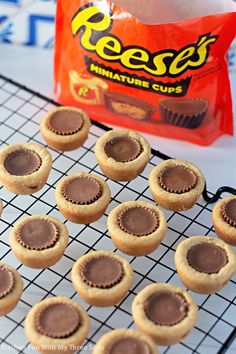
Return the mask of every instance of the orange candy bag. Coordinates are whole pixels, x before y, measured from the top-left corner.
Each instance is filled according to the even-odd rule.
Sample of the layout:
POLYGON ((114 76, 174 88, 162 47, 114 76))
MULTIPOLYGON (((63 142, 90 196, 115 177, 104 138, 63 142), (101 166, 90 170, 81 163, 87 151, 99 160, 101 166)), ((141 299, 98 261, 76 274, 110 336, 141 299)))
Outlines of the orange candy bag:
POLYGON ((57 0, 55 67, 55 89, 58 101, 64 104, 78 106, 87 111, 93 119, 170 138, 185 140, 202 145, 208 145, 223 134, 233 134, 233 123, 232 104, 226 56, 227 51, 236 34, 236 12, 229 12, 186 19, 178 22, 163 24, 149 24, 145 23, 109 0, 92 1, 88 0, 76 0, 72 2, 57 0))

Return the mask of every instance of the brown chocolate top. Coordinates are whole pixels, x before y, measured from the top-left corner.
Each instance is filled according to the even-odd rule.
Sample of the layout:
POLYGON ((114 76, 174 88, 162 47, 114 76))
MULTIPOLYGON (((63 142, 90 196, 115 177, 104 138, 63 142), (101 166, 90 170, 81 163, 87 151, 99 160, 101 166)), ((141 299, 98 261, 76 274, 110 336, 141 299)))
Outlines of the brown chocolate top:
POLYGON ((59 302, 57 303, 53 303, 41 309, 36 316, 35 321, 35 325, 38 332, 46 336, 53 338, 66 338, 72 335, 78 329, 81 324, 81 318, 79 312, 76 307, 70 304, 59 302))
POLYGON ((203 99, 197 99, 177 100, 173 100, 169 99, 171 100, 163 100, 161 104, 168 109, 175 113, 177 113, 180 115, 189 115, 193 116, 198 115, 203 112, 207 110, 208 106, 207 100, 203 99))
POLYGON ((107 142, 104 148, 105 152, 106 153, 108 157, 113 158, 115 161, 124 163, 127 162, 131 161, 135 159, 140 155, 141 151, 141 147, 139 142, 135 139, 131 138, 127 136, 124 136, 120 137, 116 137, 107 142))
POLYGON ((84 177, 80 176, 82 177, 76 177, 70 180, 66 183, 65 184, 62 190, 62 193, 66 200, 70 201, 72 203, 80 205, 87 205, 92 203, 99 199, 102 193, 102 188, 98 181, 91 177, 84 177))
POLYGON ((130 337, 124 337, 116 341, 115 342, 111 347, 107 354, 149 354, 151 353, 149 345, 145 342, 144 341, 132 336, 128 336, 130 337))
POLYGON ((206 242, 202 242, 190 248, 187 254, 187 259, 190 266, 196 270, 203 273, 212 274, 216 274, 228 263, 228 259, 226 251, 221 247, 211 243, 206 242))
POLYGON ((1 264, 0 267, 0 299, 4 298, 6 296, 13 290, 14 284, 14 276, 13 274, 8 268, 1 264))
POLYGON ((40 156, 35 152, 31 150, 27 149, 22 149, 11 152, 8 156, 7 156, 4 162, 4 166, 8 172, 12 175, 19 176, 24 176, 29 175, 38 170, 40 167, 42 163, 40 156))
POLYGON ((106 99, 113 101, 114 101, 127 104, 132 106, 136 106, 148 112, 152 112, 155 111, 155 107, 153 105, 149 103, 133 97, 118 93, 109 91, 104 93, 106 99))
POLYGON ((187 316, 188 312, 188 305, 184 296, 178 293, 167 291, 161 291, 151 295, 146 301, 144 305, 144 308, 147 318, 156 324, 162 326, 171 326, 175 325, 179 323, 187 316))
POLYGON ((118 222, 121 229, 126 232, 135 236, 139 237, 143 236, 147 236, 151 234, 158 228, 159 224, 158 215, 153 211, 151 209, 140 206, 136 206, 127 209, 122 212, 118 217, 118 222))
POLYGON ((230 225, 234 227, 236 227, 236 199, 232 199, 225 203, 222 208, 222 215, 225 221, 230 225))
POLYGON ((33 250, 43 250, 54 246, 58 239, 58 231, 56 225, 52 222, 45 219, 40 218, 36 219, 33 219, 26 222, 21 226, 16 234, 18 240, 21 245, 28 249, 33 250))
POLYGON ((170 165, 163 169, 160 173, 158 177, 158 180, 161 187, 166 191, 171 193, 180 194, 188 192, 193 189, 196 185, 198 180, 197 175, 190 169, 184 166, 180 165, 170 165))
POLYGON ((87 261, 81 265, 80 272, 81 278, 90 286, 102 289, 111 288, 122 280, 124 273, 122 264, 115 258, 111 256, 103 255, 99 255, 101 256, 96 256, 92 257, 87 261))
POLYGON ((61 111, 58 111, 51 115, 48 121, 48 128, 56 134, 65 136, 68 135, 72 135, 78 132, 81 128, 83 124, 83 118, 80 113, 70 110, 67 111, 65 110, 61 111))

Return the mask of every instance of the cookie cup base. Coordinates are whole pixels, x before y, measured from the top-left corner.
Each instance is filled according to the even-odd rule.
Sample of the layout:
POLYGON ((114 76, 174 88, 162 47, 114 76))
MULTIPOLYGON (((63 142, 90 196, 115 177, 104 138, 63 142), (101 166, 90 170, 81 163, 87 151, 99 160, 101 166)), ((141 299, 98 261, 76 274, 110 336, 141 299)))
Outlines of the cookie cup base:
POLYGON ((107 220, 108 230, 113 242, 118 249, 124 253, 133 256, 142 256, 147 255, 154 251, 158 247, 162 241, 167 231, 167 225, 165 217, 162 211, 158 207, 153 204, 143 201, 133 202, 135 201, 129 201, 123 203, 119 205, 111 211, 109 215, 107 220), (118 218, 120 213, 124 210, 136 206, 140 206, 144 208, 150 209, 157 214, 159 221, 159 227, 152 233, 150 235, 138 237, 127 233, 121 229, 118 223, 118 218))
MULTIPOLYGON (((14 275, 14 278, 15 282, 14 287, 10 293, 4 297, 0 299, 0 316, 6 315, 7 314, 13 310, 17 305, 19 301, 23 291, 23 285, 24 287, 23 281, 20 275, 17 270, 10 266, 6 264, 4 264, 6 268, 10 270, 14 275)), ((2 264, 1 261, 0 264, 2 264)))
POLYGON ((33 307, 29 312, 26 318, 25 323, 25 332, 28 339, 38 352, 42 354, 59 354, 63 353, 70 354, 77 352, 79 350, 79 346, 83 343, 87 335, 89 330, 90 322, 88 316, 83 308, 76 302, 67 298, 63 297, 56 297, 54 298, 46 299, 35 305, 33 307), (40 333, 39 333, 35 327, 35 316, 42 306, 46 306, 53 303, 58 303, 56 302, 61 302, 71 304, 72 301, 74 306, 77 308, 82 319, 82 323, 80 327, 72 335, 67 338, 51 338, 40 333))
POLYGON ((84 261, 94 257, 95 252, 91 252, 86 255, 81 257, 74 265, 72 269, 71 275, 71 279, 74 287, 78 294, 83 300, 91 305, 99 307, 107 307, 112 306, 120 302, 128 292, 131 286, 134 277, 134 273, 128 261, 116 254, 112 252, 108 251, 98 251, 100 256, 104 255, 114 257, 122 264, 124 275, 120 282, 112 287, 107 289, 102 289, 90 286, 79 276, 80 268, 84 261))
POLYGON ((158 344, 163 346, 167 346, 179 343, 181 341, 186 338, 189 333, 195 325, 197 321, 198 315, 198 309, 196 304, 193 298, 185 291, 173 285, 169 284, 151 284, 138 293, 134 300, 132 304, 132 313, 134 321, 139 330, 149 336, 158 344), (146 315, 144 308, 144 304, 147 298, 157 291, 172 291, 182 295, 186 300, 189 306, 188 313, 186 317, 179 323, 175 325, 171 326, 163 326, 157 325, 149 319, 146 315))

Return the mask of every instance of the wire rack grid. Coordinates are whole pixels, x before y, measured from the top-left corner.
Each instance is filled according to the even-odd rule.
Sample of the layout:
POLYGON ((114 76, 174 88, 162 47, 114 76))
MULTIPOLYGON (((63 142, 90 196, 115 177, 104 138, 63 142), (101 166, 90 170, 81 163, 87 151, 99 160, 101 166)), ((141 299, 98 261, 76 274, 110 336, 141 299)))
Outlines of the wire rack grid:
MULTIPOLYGON (((169 282, 178 286, 182 286, 175 269, 174 260, 174 252, 180 241, 192 235, 210 235, 215 236, 211 221, 211 206, 201 198, 197 204, 190 210, 183 213, 164 211, 168 221, 168 232, 159 248, 149 256, 136 258, 123 255, 130 261, 135 272, 135 280, 127 296, 116 306, 102 309, 90 306, 82 301, 77 295, 72 286, 70 278, 70 272, 74 262, 82 255, 92 250, 109 250, 120 253, 114 246, 107 232, 106 219, 109 211, 121 202, 140 199, 153 202, 148 186, 147 179, 152 168, 166 156, 153 150, 149 164, 143 173, 136 179, 127 183, 111 181, 105 178, 96 162, 93 150, 96 141, 108 128, 98 123, 94 123, 91 127, 89 138, 81 149, 66 153, 61 153, 49 148, 53 158, 53 167, 47 183, 42 190, 33 195, 26 196, 14 195, 0 187, 0 196, 4 204, 4 211, 0 221, 0 260, 13 266, 18 269, 24 281, 24 291, 18 306, 6 316, 0 318, 0 353, 7 351, 11 353, 35 353, 24 334, 24 320, 30 308, 36 303, 46 298, 54 296, 66 296, 79 302, 87 311, 91 320, 91 329, 84 345, 77 353, 91 353, 92 347, 103 334, 116 328, 133 328, 134 324, 130 310, 132 301, 137 293, 148 284, 155 282, 169 282), (41 270, 30 269, 19 263, 11 251, 8 241, 9 232, 15 222, 24 217, 33 214, 46 214, 54 216, 65 223, 69 231, 70 239, 64 256, 58 263, 49 269, 41 270), (58 181, 63 177, 78 171, 87 171, 104 177, 112 191, 112 200, 105 215, 98 221, 89 225, 76 225, 63 219, 57 208, 54 197, 54 191, 58 181)), ((199 319, 195 328, 184 342, 171 347, 160 347, 160 353, 177 354, 220 354, 224 353, 231 354, 236 353, 235 327, 236 321, 236 277, 234 277, 224 289, 218 293, 210 296, 192 294, 199 307, 199 319)), ((55 107, 56 103, 0 75, 0 147, 17 142, 32 141, 45 145, 39 132, 39 122, 45 112, 55 107)), ((214 197, 213 193, 209 193, 210 197, 214 197)))

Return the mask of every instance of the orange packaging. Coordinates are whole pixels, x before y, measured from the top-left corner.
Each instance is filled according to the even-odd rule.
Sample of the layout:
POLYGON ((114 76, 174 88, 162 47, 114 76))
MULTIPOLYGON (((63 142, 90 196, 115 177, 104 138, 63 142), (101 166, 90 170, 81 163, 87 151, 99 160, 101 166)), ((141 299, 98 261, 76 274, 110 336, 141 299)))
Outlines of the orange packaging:
POLYGON ((55 89, 58 100, 64 104, 78 106, 87 111, 93 119, 170 138, 185 140, 202 145, 208 145, 223 134, 233 134, 233 123, 232 104, 226 56, 227 51, 236 34, 236 12, 229 12, 193 18, 166 24, 146 24, 111 1, 107 0, 94 1, 88 0, 75 0, 71 1, 57 0, 55 68, 55 89))

